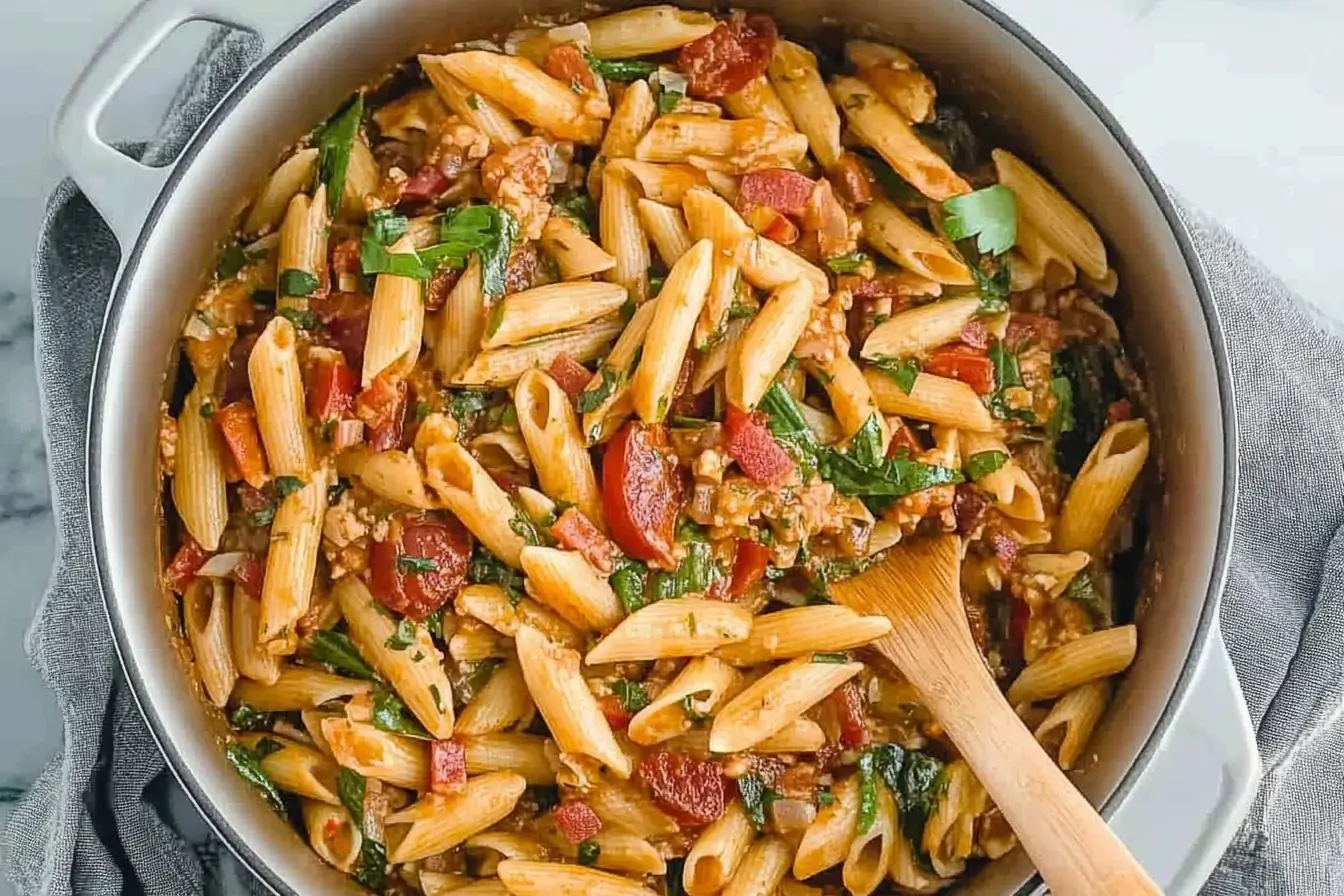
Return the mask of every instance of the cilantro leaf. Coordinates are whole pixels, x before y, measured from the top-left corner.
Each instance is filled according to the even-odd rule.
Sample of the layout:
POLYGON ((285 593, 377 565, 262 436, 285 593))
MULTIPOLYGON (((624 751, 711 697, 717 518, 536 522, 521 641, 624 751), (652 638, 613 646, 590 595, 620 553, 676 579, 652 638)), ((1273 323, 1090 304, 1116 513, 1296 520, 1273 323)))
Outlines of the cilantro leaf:
POLYGON ((952 197, 943 202, 942 207, 948 214, 943 223, 944 231, 950 240, 956 241, 975 236, 978 251, 1000 256, 1016 243, 1017 204, 1015 196, 1009 188, 999 183, 970 193, 952 197))
POLYGON ((374 678, 374 671, 362 658, 348 637, 343 633, 327 630, 319 630, 312 636, 312 647, 315 658, 329 666, 338 673, 367 680, 374 678))
POLYGON ((971 480, 976 482, 1002 468, 1008 461, 1008 455, 1003 452, 995 450, 974 453, 966 460, 965 467, 967 475, 971 480))

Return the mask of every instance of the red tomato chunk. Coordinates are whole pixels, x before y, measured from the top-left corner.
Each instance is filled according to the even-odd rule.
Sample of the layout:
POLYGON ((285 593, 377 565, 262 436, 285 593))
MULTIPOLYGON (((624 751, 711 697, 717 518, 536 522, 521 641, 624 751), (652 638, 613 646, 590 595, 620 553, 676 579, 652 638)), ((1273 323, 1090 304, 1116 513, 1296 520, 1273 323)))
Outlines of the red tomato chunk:
POLYGON ((543 67, 546 73, 557 79, 576 92, 594 91, 596 87, 593 73, 580 49, 572 42, 551 47, 546 57, 543 67))
POLYGON ((376 599, 388 608, 418 621, 422 620, 456 597, 464 582, 471 548, 468 533, 455 518, 446 514, 413 514, 391 519, 387 540, 372 543, 370 550, 370 589, 376 599))
POLYGON ((183 593, 195 578, 197 573, 212 554, 203 548, 190 534, 185 534, 183 541, 165 573, 175 592, 183 593))
POLYGON ((986 395, 994 391, 995 385, 994 369, 986 351, 963 343, 958 343, 936 349, 924 364, 923 370, 930 374, 961 380, 967 384, 980 395, 986 395))
POLYGON ((830 695, 829 699, 836 713, 840 728, 840 743, 847 748, 856 748, 865 746, 869 740, 869 732, 865 714, 865 701, 859 684, 851 679, 830 695))
POLYGON ((778 36, 775 22, 768 15, 735 13, 731 21, 719 24, 712 32, 684 46, 678 55, 677 67, 687 75, 689 93, 702 98, 716 98, 741 90, 756 77, 764 73, 773 55, 778 36))
POLYGON ((551 528, 551 533, 561 547, 581 553, 594 568, 605 574, 613 570, 619 553, 614 543, 609 539, 577 508, 571 506, 563 512, 551 528))
POLYGON ((748 173, 742 177, 735 203, 737 210, 744 215, 759 207, 768 207, 786 215, 801 217, 806 210, 807 204, 815 186, 815 182, 796 171, 782 168, 771 168, 748 173))
POLYGON ((667 751, 659 751, 648 756, 639 764, 638 777, 649 788, 655 801, 664 809, 684 824, 695 826, 708 824, 721 816, 725 808, 726 788, 722 768, 718 763, 699 759, 687 753, 667 751))
POLYGON ((269 480, 266 455, 262 443, 255 412, 250 401, 239 400, 215 411, 213 417, 243 479, 254 488, 260 488, 269 480))
POLYGON ((603 822, 587 803, 580 800, 574 800, 561 805, 554 810, 554 819, 559 830, 570 843, 577 844, 594 836, 602 830, 603 822))
POLYGON ((675 562, 672 555, 675 522, 681 506, 681 486, 674 459, 669 455, 666 429, 661 425, 647 425, 631 420, 613 437, 605 452, 603 462, 603 506, 613 539, 626 554, 641 560, 661 562, 671 569, 675 562))
POLYGON ((572 400, 576 399, 592 378, 592 373, 569 354, 560 352, 547 370, 548 374, 572 400))
POLYGON ((354 415, 356 399, 359 392, 359 375, 342 359, 328 355, 319 356, 313 366, 312 379, 308 394, 308 412, 316 421, 323 422, 345 418, 354 415))
POLYGON ((248 552, 235 568, 233 574, 234 579, 253 597, 260 600, 263 588, 266 568, 266 556, 248 552))
POLYGON ((384 373, 378 375, 358 397, 355 411, 368 428, 368 443, 375 452, 401 447, 405 432, 405 419, 409 401, 409 385, 404 381, 394 381, 384 373))
POLYGON ((629 723, 633 716, 624 709, 618 697, 614 695, 606 695, 599 700, 599 707, 605 718, 613 730, 622 730, 628 727, 629 723))
POLYGON ((739 599, 749 592, 751 588, 763 578, 767 568, 771 554, 770 549, 766 546, 757 542, 745 539, 739 539, 736 544, 730 591, 731 598, 739 599))
POLYGON ((730 405, 725 420, 728 452, 745 475, 758 484, 769 486, 779 485, 787 481, 795 469, 794 461, 770 433, 764 415, 758 412, 748 413, 730 405))
POLYGON ((446 795, 458 792, 465 786, 467 776, 465 744, 457 740, 436 740, 430 743, 430 790, 435 793, 446 795))

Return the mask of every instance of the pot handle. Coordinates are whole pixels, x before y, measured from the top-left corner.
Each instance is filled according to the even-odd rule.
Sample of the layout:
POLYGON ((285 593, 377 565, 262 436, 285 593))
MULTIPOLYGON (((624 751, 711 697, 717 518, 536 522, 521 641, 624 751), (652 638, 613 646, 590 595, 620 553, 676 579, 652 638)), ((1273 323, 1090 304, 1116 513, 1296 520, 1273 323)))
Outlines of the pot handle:
POLYGON ((1260 780, 1261 766, 1255 736, 1243 696, 1217 623, 1211 629, 1189 690, 1144 773, 1111 820, 1112 827, 1169 895, 1197 893, 1234 837, 1252 803, 1260 780))
POLYGON ((174 166, 151 168, 122 154, 99 137, 95 126, 110 100, 145 59, 179 26, 193 20, 207 20, 254 32, 260 36, 267 51, 331 0, 143 0, 99 49, 69 91, 59 109, 53 125, 53 143, 72 176, 110 226, 124 249, 133 243, 174 166))

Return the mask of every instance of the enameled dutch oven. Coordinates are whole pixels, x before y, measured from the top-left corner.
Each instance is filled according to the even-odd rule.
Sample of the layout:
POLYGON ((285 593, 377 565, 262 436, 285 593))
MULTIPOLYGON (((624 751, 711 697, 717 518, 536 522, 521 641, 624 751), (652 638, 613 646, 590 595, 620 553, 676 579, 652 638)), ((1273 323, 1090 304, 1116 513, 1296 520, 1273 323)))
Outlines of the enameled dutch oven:
MULTIPOLYGON (((177 610, 160 583, 161 533, 156 457, 158 411, 176 338, 233 213, 258 189, 283 149, 318 123, 350 92, 417 50, 509 30, 525 15, 574 9, 558 0, 339 0, 146 0, 102 48, 69 94, 54 132, 66 165, 121 241, 123 260, 100 342, 89 427, 88 484, 97 565, 110 624, 133 692, 173 772, 223 840, 279 894, 356 893, 359 888, 321 861, 228 765, 221 748, 223 721, 204 706, 171 633, 177 610), (147 169, 98 140, 94 126, 107 101, 145 57, 178 25, 198 18, 233 24, 259 33, 267 52, 208 119, 173 165, 147 169)), ((1259 770, 1254 738, 1216 620, 1236 502, 1235 419, 1222 333, 1198 260, 1168 196, 1112 117, 1060 61, 985 0, 903 0, 896 2, 784 0, 765 7, 787 32, 807 34, 837 23, 905 46, 953 85, 957 96, 1005 121, 1012 147, 1038 161, 1086 211, 1107 237, 1124 289, 1121 316, 1130 349, 1151 388, 1164 493, 1153 512, 1151 548, 1159 575, 1140 618, 1140 652, 1094 742, 1097 760, 1077 781, 1167 893, 1194 892, 1210 871, 1248 808, 1259 770)), ((961 885, 968 894, 1028 893, 1040 885, 1019 850, 961 885)))

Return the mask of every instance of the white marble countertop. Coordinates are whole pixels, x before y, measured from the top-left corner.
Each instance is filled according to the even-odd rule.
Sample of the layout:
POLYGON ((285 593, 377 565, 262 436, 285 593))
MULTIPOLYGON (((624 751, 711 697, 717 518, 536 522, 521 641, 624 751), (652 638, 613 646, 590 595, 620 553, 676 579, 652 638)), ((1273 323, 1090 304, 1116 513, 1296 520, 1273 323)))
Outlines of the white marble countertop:
MULTIPOLYGON (((1330 316, 1344 321, 1344 254, 1337 250, 1336 210, 1344 207, 1344 85, 1333 64, 1344 36, 1344 4, 1332 0, 999 0, 1002 5, 1065 60, 1107 103, 1166 182, 1227 224, 1262 260, 1330 316)), ((38 398, 33 372, 29 264, 46 196, 62 173, 48 145, 48 124, 57 102, 93 49, 133 5, 134 0, 85 0, 77 5, 0 3, 0 84, 0 116, 11 135, 0 150, 0 376, 9 386, 0 397, 0 565, 6 581, 0 608, 0 716, 17 723, 0 726, 0 803, 22 791, 60 745, 60 720, 47 692, 22 653, 23 634, 41 596, 54 554, 54 530, 46 480, 38 398)), ((197 22, 178 35, 134 78, 102 129, 109 139, 148 137, 207 27, 197 22)))

